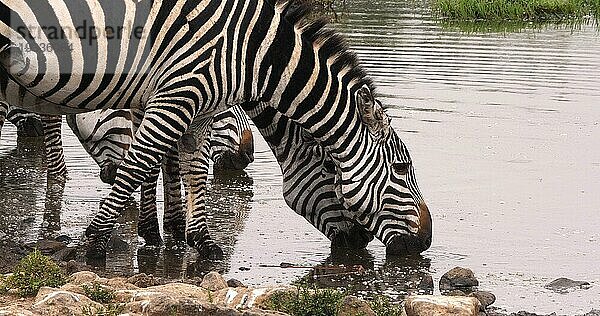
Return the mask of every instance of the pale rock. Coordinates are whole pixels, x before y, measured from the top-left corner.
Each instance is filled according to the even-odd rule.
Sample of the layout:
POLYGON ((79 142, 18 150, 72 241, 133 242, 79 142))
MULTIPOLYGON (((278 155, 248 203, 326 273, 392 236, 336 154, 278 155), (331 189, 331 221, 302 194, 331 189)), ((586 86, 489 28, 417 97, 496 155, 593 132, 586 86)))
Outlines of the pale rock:
POLYGON ((218 291, 224 289, 228 287, 227 283, 223 277, 217 272, 212 271, 205 275, 200 285, 200 287, 213 291, 218 291))
POLYGON ((20 306, 8 305, 10 306, 0 307, 0 316, 36 316, 39 314, 34 314, 34 313, 20 306))
POLYGON ((92 272, 88 271, 80 271, 82 272, 77 272, 71 275, 69 284, 70 283, 76 285, 81 285, 85 283, 91 283, 100 279, 98 275, 92 272))
POLYGON ((418 295, 408 297, 405 301, 405 309, 407 316, 477 316, 480 310, 481 306, 480 302, 475 297, 450 296, 418 295))
POLYGON ((35 302, 32 307, 32 311, 43 316, 76 316, 83 315, 84 307, 94 309, 103 307, 102 305, 93 301, 87 297, 83 295, 58 289, 55 289, 47 287, 42 287, 39 291, 35 299, 35 302))

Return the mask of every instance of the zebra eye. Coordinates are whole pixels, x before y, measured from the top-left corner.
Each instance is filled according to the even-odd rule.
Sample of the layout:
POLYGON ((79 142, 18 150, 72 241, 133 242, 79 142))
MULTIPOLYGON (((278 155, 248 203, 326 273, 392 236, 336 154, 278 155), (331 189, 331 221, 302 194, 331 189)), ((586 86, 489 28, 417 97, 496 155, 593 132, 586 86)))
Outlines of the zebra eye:
POLYGON ((402 175, 406 175, 408 173, 410 165, 409 163, 394 163, 392 166, 393 170, 398 174, 402 175))

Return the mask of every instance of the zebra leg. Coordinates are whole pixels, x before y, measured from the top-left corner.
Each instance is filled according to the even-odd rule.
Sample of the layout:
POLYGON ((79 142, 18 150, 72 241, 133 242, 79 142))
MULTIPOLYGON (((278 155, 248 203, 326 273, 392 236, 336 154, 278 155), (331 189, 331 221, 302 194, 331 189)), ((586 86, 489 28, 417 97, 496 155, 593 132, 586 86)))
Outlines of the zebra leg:
POLYGON ((0 101, 0 135, 1 137, 1 132, 8 110, 8 103, 4 102, 5 101, 0 101))
POLYGON ((156 190, 158 178, 160 171, 160 166, 153 168, 149 178, 144 181, 141 186, 140 203, 138 226, 138 236, 144 238, 147 245, 160 245, 162 241, 159 230, 156 201, 156 190))
POLYGON ((210 237, 206 220, 206 206, 205 202, 206 188, 206 184, 208 173, 208 163, 210 147, 210 135, 212 122, 212 118, 200 121, 197 127, 193 126, 182 138, 179 145, 181 172, 184 183, 186 194, 187 205, 185 234, 188 245, 196 249, 201 256, 213 259, 219 259, 223 257, 223 252, 220 247, 216 245, 210 237))
POLYGON ((158 166, 166 152, 177 145, 177 141, 187 129, 191 122, 194 113, 184 112, 175 119, 165 120, 165 117, 173 117, 168 105, 164 106, 157 104, 149 104, 139 127, 136 132, 125 158, 118 168, 116 177, 111 191, 101 204, 100 209, 91 222, 85 233, 87 240, 87 257, 104 257, 106 246, 117 220, 121 214, 127 200, 143 181, 147 179, 154 168, 158 166))
POLYGON ((45 147, 47 163, 48 175, 49 178, 54 178, 65 177, 67 173, 61 136, 62 116, 54 116, 42 115, 41 117, 43 126, 45 147))
POLYGON ((164 227, 165 233, 170 233, 175 241, 185 241, 186 214, 185 213, 182 202, 181 187, 181 177, 180 170, 179 155, 177 151, 171 150, 166 155, 162 165, 163 177, 164 201, 164 227))

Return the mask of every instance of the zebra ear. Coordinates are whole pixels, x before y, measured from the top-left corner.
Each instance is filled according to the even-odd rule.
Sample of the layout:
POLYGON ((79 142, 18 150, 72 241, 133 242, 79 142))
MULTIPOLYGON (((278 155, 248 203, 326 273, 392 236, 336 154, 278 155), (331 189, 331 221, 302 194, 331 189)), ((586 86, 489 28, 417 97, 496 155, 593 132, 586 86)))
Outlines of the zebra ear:
POLYGON ((371 134, 376 135, 380 135, 385 132, 386 128, 389 124, 387 117, 379 101, 375 100, 370 90, 367 86, 362 86, 357 92, 356 97, 356 101, 362 121, 366 124, 371 134))

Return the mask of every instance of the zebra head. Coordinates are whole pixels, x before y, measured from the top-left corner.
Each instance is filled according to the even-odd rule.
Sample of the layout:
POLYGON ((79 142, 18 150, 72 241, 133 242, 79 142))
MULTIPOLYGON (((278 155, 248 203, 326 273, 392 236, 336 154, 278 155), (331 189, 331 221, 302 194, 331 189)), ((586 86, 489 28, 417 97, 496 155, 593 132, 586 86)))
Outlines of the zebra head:
POLYGON ((358 153, 343 159, 337 158, 339 164, 335 176, 336 194, 346 209, 346 216, 351 218, 384 243, 388 254, 402 254, 419 253, 429 248, 431 244, 432 227, 431 216, 418 187, 412 161, 406 146, 390 125, 390 121, 381 104, 373 95, 369 87, 365 84, 356 91, 354 101, 358 110, 364 133, 369 141, 356 143, 350 152, 358 153))
POLYGON ((216 115, 213 122, 211 139, 210 143, 211 147, 211 159, 214 161, 214 170, 244 170, 254 159, 254 145, 252 132, 247 118, 245 113, 241 108, 236 106, 216 115))

